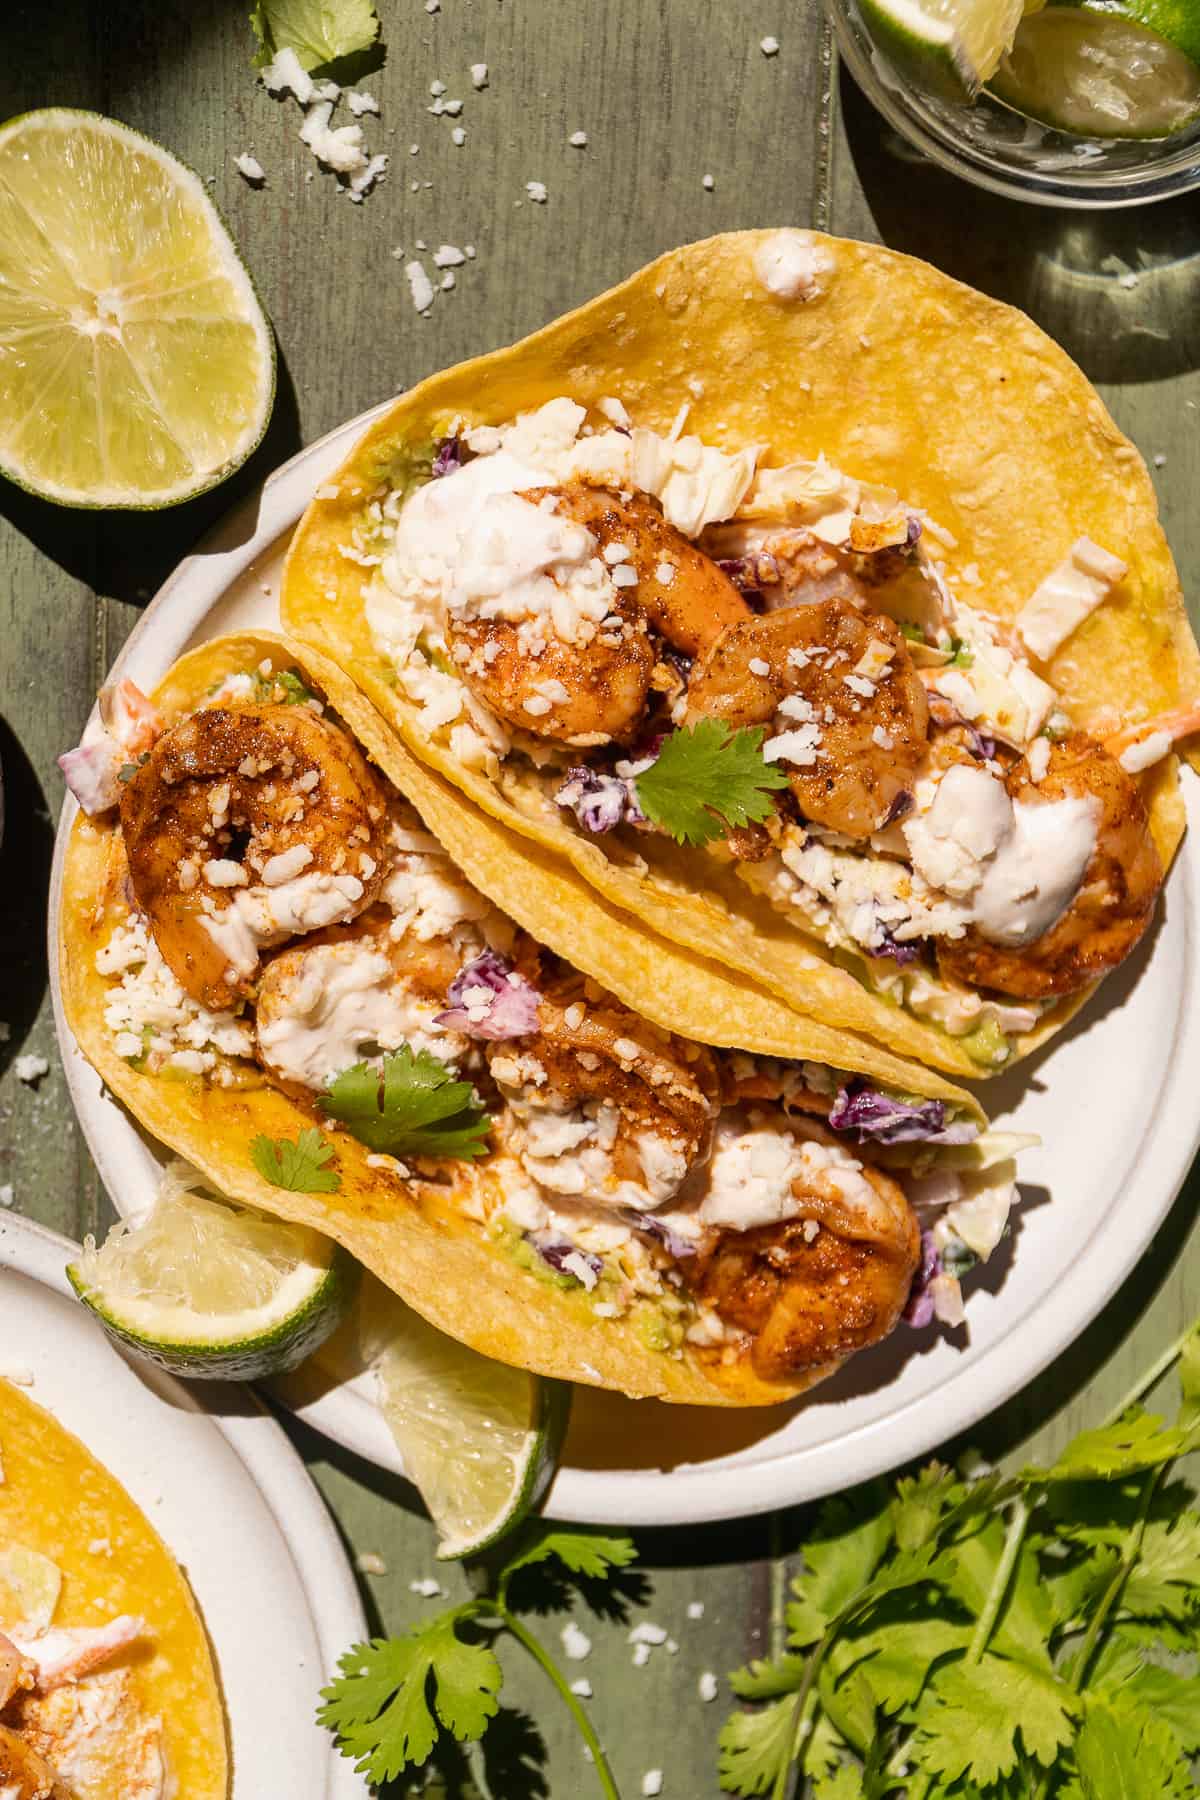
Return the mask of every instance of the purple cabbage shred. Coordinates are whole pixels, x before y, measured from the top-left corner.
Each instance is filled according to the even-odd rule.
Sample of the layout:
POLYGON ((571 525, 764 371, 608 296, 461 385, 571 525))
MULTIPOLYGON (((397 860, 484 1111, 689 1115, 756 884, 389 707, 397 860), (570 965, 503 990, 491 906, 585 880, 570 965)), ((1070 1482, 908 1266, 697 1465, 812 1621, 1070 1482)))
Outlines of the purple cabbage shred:
POLYGON ((934 1304, 928 1285, 943 1272, 940 1257, 932 1233, 924 1231, 921 1235, 919 1264, 915 1273, 908 1300, 901 1315, 904 1322, 915 1329, 921 1329, 932 1323, 934 1316, 934 1304))
POLYGON ((436 1023, 462 1032, 471 1037, 496 1041, 512 1039, 533 1034, 538 1030, 538 992, 499 955, 488 948, 461 969, 451 985, 448 994, 449 1008, 436 1016, 436 1023))
POLYGON ((570 1240, 552 1231, 544 1229, 539 1231, 524 1233, 525 1239, 547 1265, 557 1273, 565 1274, 580 1282, 589 1291, 595 1286, 603 1271, 603 1263, 599 1257, 574 1245, 570 1240), (580 1265, 586 1271, 580 1274, 580 1265))
POLYGON ((652 1213, 640 1211, 634 1208, 622 1208, 617 1216, 632 1228, 653 1238, 661 1244, 673 1259, 688 1258, 696 1253, 696 1247, 693 1242, 677 1233, 652 1213))
POLYGON ((921 956, 921 945, 919 941, 898 942, 886 926, 881 926, 882 941, 871 949, 870 954, 877 958, 891 958, 899 967, 907 966, 919 960, 921 956))
POLYGON ((915 803, 913 795, 905 790, 900 790, 890 806, 883 822, 884 827, 900 820, 907 816, 912 810, 915 803))
POLYGON ((910 513, 908 516, 906 545, 911 548, 916 545, 922 534, 922 521, 914 514, 910 513))
POLYGON ((441 439, 437 444, 435 454, 431 467, 432 478, 440 478, 456 471, 463 466, 463 443, 456 435, 441 439))
POLYGON ((855 1077, 839 1090, 828 1118, 830 1129, 851 1136, 859 1144, 870 1142, 885 1144, 916 1142, 963 1144, 970 1142, 978 1135, 979 1127, 972 1120, 946 1124, 946 1104, 937 1098, 911 1103, 889 1096, 874 1088, 862 1077, 855 1077))
POLYGON ((638 803, 634 780, 601 773, 585 766, 568 768, 566 779, 555 795, 556 804, 572 810, 582 828, 594 834, 605 833, 624 823, 645 823, 645 818, 638 803))

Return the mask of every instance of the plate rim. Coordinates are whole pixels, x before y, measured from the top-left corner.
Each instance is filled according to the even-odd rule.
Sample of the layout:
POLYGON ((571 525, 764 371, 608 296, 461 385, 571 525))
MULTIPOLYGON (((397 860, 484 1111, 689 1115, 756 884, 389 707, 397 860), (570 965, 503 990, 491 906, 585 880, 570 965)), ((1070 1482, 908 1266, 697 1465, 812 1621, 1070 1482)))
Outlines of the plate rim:
MULTIPOLYGON (((323 1672, 332 1671, 344 1650, 368 1636, 366 1615, 346 1552, 329 1509, 283 1428, 252 1389, 241 1387, 251 1409, 245 1415, 217 1413, 206 1406, 198 1388, 158 1371, 154 1390, 162 1389, 162 1400, 215 1429, 225 1440, 260 1497, 293 1568, 319 1646, 323 1672)), ((23 1215, 7 1211, 0 1215, 0 1273, 8 1269, 73 1302, 77 1299, 64 1271, 66 1262, 78 1256, 81 1247, 70 1238, 23 1215)), ((330 1740, 323 1792, 327 1800, 365 1800, 366 1785, 330 1740)), ((238 1800, 236 1746, 231 1743, 232 1800, 238 1800)), ((135 1369, 134 1361, 114 1345, 113 1350, 135 1369)))
MULTIPOLYGON (((1200 845, 1200 800, 1186 770, 1182 771, 1190 823, 1171 875, 1183 909, 1183 960, 1168 1077, 1157 1094, 1142 1136, 1137 1191, 1155 1196, 1139 1208, 1135 1231, 1121 1231, 1112 1210, 1062 1276, 1053 1307, 1034 1299, 980 1356, 948 1377, 933 1408, 922 1394, 819 1445, 779 1448, 751 1467, 711 1468, 684 1465, 653 1472, 560 1467, 543 1504, 544 1515, 566 1521, 646 1526, 715 1523, 815 1500, 896 1469, 975 1425, 1041 1375, 1087 1329, 1143 1256, 1178 1195, 1200 1148, 1200 1108, 1189 1105, 1182 1071, 1200 1059, 1200 967, 1194 926, 1200 917, 1200 845), (1020 1332, 1022 1356, 1004 1353, 1020 1332), (746 1480, 753 1474, 752 1505, 746 1505, 746 1480), (853 1472, 841 1466, 853 1445, 853 1472), (1159 1133, 1153 1124, 1166 1117, 1170 1128, 1159 1133)), ((394 403, 388 399, 334 428, 281 464, 257 490, 234 507, 169 574, 116 656, 108 675, 118 674, 143 653, 148 637, 174 659, 236 579, 295 525, 313 491, 306 487, 298 505, 292 497, 315 462, 314 487, 337 466, 355 439, 394 403), (167 624, 174 591, 203 557, 223 559, 204 604, 195 599, 167 624)), ((66 840, 78 806, 67 792, 56 831, 47 920, 50 976, 57 1038, 79 1126, 103 1176, 103 1154, 94 1147, 81 1100, 86 1075, 94 1075, 71 1035, 62 1012, 57 933, 66 840)), ((402 1474, 400 1459, 383 1461, 347 1421, 334 1392, 295 1408, 294 1415, 370 1463, 402 1474)), ((137 1129, 121 1110, 125 1129, 137 1129)))

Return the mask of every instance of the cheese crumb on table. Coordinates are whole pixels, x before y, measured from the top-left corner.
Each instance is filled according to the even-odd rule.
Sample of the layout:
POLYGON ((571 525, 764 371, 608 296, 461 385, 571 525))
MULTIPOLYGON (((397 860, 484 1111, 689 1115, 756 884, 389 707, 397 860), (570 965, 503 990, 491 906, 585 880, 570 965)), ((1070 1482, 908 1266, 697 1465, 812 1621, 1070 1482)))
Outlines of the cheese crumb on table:
POLYGON ((700 1701, 707 1703, 714 1701, 718 1694, 718 1680, 716 1674, 710 1670, 704 1670, 698 1678, 698 1690, 700 1701))
POLYGON ((765 36, 760 43, 760 49, 765 57, 774 57, 778 52, 780 47, 779 40, 773 36, 765 36))
POLYGON ((565 1655, 570 1661, 583 1661, 590 1655, 592 1647, 591 1640, 574 1621, 569 1621, 561 1628, 560 1637, 565 1655))
POLYGON ((48 1059, 43 1056, 32 1053, 25 1053, 14 1059, 13 1070, 18 1079, 27 1084, 33 1085, 49 1072, 50 1065, 48 1059))
POLYGON ((662 1793, 663 1785, 663 1773, 661 1769, 654 1768, 646 1771, 641 1781, 641 1795, 650 1800, 662 1793))
POLYGON ((687 1616, 689 1620, 698 1620, 703 1618, 705 1609, 703 1601, 693 1601, 688 1604, 686 1611, 687 1616))
POLYGON ((421 262, 414 260, 405 264, 405 273, 409 282, 413 305, 419 313, 425 314, 433 303, 434 291, 432 283, 421 262))
POLYGON ((487 63, 480 62, 470 65, 469 71, 474 88, 479 91, 488 86, 489 72, 487 63))
POLYGON ((452 132, 452 141, 456 147, 460 147, 466 142, 466 132, 464 128, 460 127, 455 127, 452 132))
POLYGON ((363 1552, 356 1555, 355 1566, 360 1573, 379 1576, 387 1574, 387 1566, 382 1556, 374 1552, 363 1552))
POLYGON ((525 182, 525 191, 530 200, 539 204, 543 204, 547 201, 548 195, 546 184, 540 181, 533 180, 525 182))
POLYGON ((11 1209, 14 1204, 14 1186, 10 1183, 0 1185, 0 1208, 11 1209))
POLYGON ((260 162, 251 153, 241 153, 234 158, 235 165, 244 178, 253 185, 261 186, 266 180, 265 172, 260 162))
POLYGON ((588 143, 588 136, 586 132, 580 130, 571 134, 568 140, 570 146, 578 148, 586 147, 588 143))
POLYGON ((346 92, 347 102, 353 115, 357 118, 369 113, 379 115, 380 107, 378 100, 367 91, 351 89, 346 92))
POLYGON ((440 1597, 443 1591, 437 1580, 429 1577, 412 1580, 409 1584, 409 1590, 421 1597, 430 1599, 440 1597))
POLYGON ((593 1690, 591 1682, 585 1677, 581 1677, 570 1684, 570 1691, 580 1698, 589 1699, 593 1697, 593 1690))
POLYGON ((707 191, 712 191, 715 185, 714 178, 711 173, 705 173, 702 179, 702 186, 707 191))

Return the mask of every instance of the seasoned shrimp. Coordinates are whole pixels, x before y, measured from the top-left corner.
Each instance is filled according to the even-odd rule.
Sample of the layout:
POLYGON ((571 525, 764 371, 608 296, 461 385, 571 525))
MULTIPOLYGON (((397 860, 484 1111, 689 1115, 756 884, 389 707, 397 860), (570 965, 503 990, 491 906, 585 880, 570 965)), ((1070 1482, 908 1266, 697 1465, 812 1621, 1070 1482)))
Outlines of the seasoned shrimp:
POLYGON ((642 495, 626 500, 606 489, 571 483, 559 488, 528 489, 520 498, 587 530, 612 573, 616 590, 606 618, 573 620, 571 641, 553 632, 531 632, 529 620, 448 616, 446 627, 453 657, 473 691, 506 722, 536 736, 580 746, 627 742, 639 732, 652 692, 677 686, 677 676, 657 658, 655 634, 688 658, 702 653, 724 626, 750 616, 746 603, 719 567, 666 522, 658 508, 642 495), (636 574, 636 584, 621 585, 622 566, 636 574), (614 563, 610 553, 624 551, 614 563))
MULTIPOLYGON (((782 1380, 840 1360, 883 1339, 892 1331, 909 1296, 919 1254, 920 1235, 917 1221, 898 1183, 880 1170, 863 1166, 857 1178, 869 1191, 864 1205, 847 1198, 842 1186, 819 1176, 794 1181, 791 1188, 804 1216, 743 1230, 725 1230, 701 1252, 701 1265, 689 1283, 699 1300, 714 1309, 725 1323, 750 1334, 750 1361, 765 1380, 782 1380)), ((823 1138, 816 1126, 795 1127, 797 1138, 823 1138)))
POLYGON ((259 948, 355 915, 372 901, 383 879, 386 835, 384 797, 364 757, 346 733, 303 705, 214 706, 182 719, 163 733, 123 787, 120 815, 134 893, 166 962, 190 996, 213 1010, 224 1010, 253 991, 259 948))
POLYGON ((532 490, 523 497, 535 503, 552 494, 559 513, 584 526, 596 539, 603 555, 610 547, 628 552, 620 562, 636 571, 637 585, 632 590, 638 608, 652 629, 689 658, 703 655, 724 628, 752 616, 749 607, 727 575, 707 556, 665 520, 657 503, 640 493, 626 499, 610 490, 572 482, 560 488, 532 490))
POLYGON ((929 717, 924 690, 897 626, 879 614, 864 614, 845 601, 835 599, 788 609, 727 628, 695 669, 688 689, 685 723, 712 716, 736 727, 768 724, 798 804, 804 817, 854 838, 866 837, 885 823, 903 794, 911 789, 927 752, 929 717))
POLYGON ((947 977, 1021 998, 1038 999, 1075 993, 1117 967, 1131 952, 1149 924, 1165 873, 1150 831, 1148 813, 1137 783, 1106 750, 1084 733, 1078 731, 1061 743, 1050 746, 1046 772, 1035 782, 1027 755, 1014 764, 1004 782, 1012 801, 1031 806, 1090 795, 1097 804, 1096 843, 1077 893, 1050 929, 1027 944, 1013 947, 988 942, 974 925, 958 940, 938 940, 938 967, 947 977))
POLYGON ((618 600, 596 634, 586 642, 566 642, 551 634, 532 652, 522 626, 503 619, 478 619, 446 624, 452 653, 472 691, 506 723, 533 735, 582 747, 630 740, 641 726, 654 680, 656 655, 644 621, 630 601, 618 600))
POLYGON ((8 1800, 72 1800, 71 1790, 60 1780, 49 1763, 14 1731, 0 1724, 0 1793, 8 1800))
POLYGON ((643 1212, 672 1197, 693 1165, 707 1154, 716 1107, 717 1068, 710 1052, 652 1035, 643 1021, 606 997, 597 1004, 571 999, 569 990, 538 999, 538 1035, 521 1038, 518 1044, 486 1045, 491 1072, 505 1094, 515 1122, 507 1144, 539 1186, 556 1193, 619 1200, 643 1212))
POLYGON ((391 936, 392 913, 377 904, 346 926, 335 926, 276 954, 265 966, 257 989, 255 1027, 260 1061, 287 1089, 321 1090, 334 1075, 360 1061, 407 1044, 416 1051, 426 1049, 446 1060, 465 1048, 465 1039, 435 1022, 462 962, 462 950, 448 937, 397 940, 391 936))

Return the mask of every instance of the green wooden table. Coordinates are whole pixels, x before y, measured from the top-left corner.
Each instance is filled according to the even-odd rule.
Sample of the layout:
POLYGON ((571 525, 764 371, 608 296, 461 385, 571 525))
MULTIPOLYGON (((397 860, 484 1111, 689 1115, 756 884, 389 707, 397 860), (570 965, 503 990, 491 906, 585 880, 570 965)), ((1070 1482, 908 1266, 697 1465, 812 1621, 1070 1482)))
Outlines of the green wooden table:
MULTIPOLYGON (((915 252, 1027 310, 1078 358, 1151 463, 1185 586, 1200 583, 1197 427, 1200 404, 1200 227, 1189 203, 1105 217, 1018 207, 966 188, 914 161, 841 75, 815 0, 444 0, 432 15, 416 0, 380 0, 387 60, 366 82, 384 110, 367 135, 393 156, 390 177, 362 207, 348 203, 297 140, 298 110, 271 101, 251 75, 247 0, 7 0, 0 23, 0 118, 49 103, 102 109, 164 141, 207 179, 249 264, 280 341, 280 383, 271 429, 249 467, 217 493, 168 513, 128 518, 60 512, 0 483, 0 747, 9 819, 0 858, 0 1014, 12 1028, 0 1051, 0 1183, 12 1183, 17 1209, 75 1236, 102 1228, 111 1212, 75 1125, 53 1039, 44 944, 51 838, 63 790, 54 757, 74 740, 112 657, 160 580, 216 517, 302 444, 436 368, 521 335, 679 242, 741 225, 812 224, 915 252), (477 248, 426 319, 415 314, 396 247, 414 256, 418 240, 477 248), (52 1072, 33 1090, 7 1066, 21 1049, 49 1055, 52 1072), (430 116, 430 82, 465 100, 461 118, 430 116), (232 164, 247 149, 265 165, 267 187, 252 192, 232 164), (468 69, 486 62, 488 87, 474 91, 468 69), (530 202, 525 182, 545 182, 546 204, 530 202)), ((681 1646, 633 1669, 626 1622, 592 1621, 591 1709, 627 1795, 638 1795, 644 1770, 661 1765, 666 1796, 715 1796, 715 1738, 728 1699, 702 1704, 696 1681, 777 1644, 789 1564, 806 1526, 801 1512, 713 1527, 640 1533, 646 1591, 630 1611, 665 1625, 681 1646)), ((989 1455, 1046 1451, 1103 1414, 1200 1306, 1199 1180, 1194 1176, 1134 1278, 1068 1355, 971 1435, 989 1455)), ((432 1569, 432 1532, 406 1489, 300 1429, 292 1433, 355 1552, 378 1552, 388 1572, 364 1579, 372 1624, 396 1629, 427 1605, 408 1586, 432 1569)), ((500 1800, 542 1792, 560 1799, 593 1791, 577 1740, 539 1676, 513 1656, 506 1698, 533 1717, 495 1742, 490 1791, 500 1800)))

